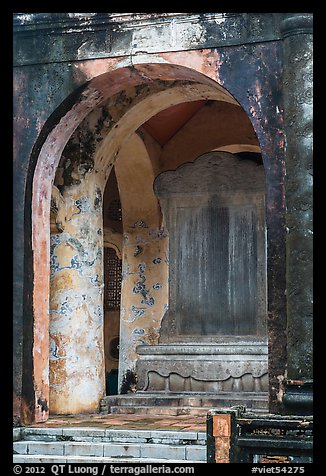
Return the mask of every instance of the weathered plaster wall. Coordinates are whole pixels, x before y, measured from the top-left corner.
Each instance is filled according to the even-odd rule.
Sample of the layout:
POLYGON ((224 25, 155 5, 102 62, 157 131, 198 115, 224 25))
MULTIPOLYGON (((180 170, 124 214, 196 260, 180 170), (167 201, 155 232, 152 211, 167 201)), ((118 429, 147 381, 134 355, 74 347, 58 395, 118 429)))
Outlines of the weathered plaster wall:
MULTIPOLYGON (((93 159, 96 140, 101 138, 99 124, 108 126, 118 108, 115 100, 115 108, 105 109, 106 115, 97 111, 88 117, 75 133, 64 151, 57 174, 56 182, 61 189, 66 205, 66 225, 62 234, 52 236, 51 257, 52 269, 50 311, 50 391, 51 411, 58 413, 69 411, 73 413, 97 408, 96 399, 89 396, 90 390, 94 393, 99 385, 98 380, 103 381, 104 369, 102 362, 96 362, 103 351, 104 344, 100 338, 102 318, 99 309, 102 304, 103 277, 101 243, 103 226, 101 221, 103 178, 97 170, 93 170, 93 159), (80 399, 79 392, 74 393, 81 379, 85 388, 83 393, 84 403, 80 399), (79 349, 80 344, 88 350, 87 360, 79 349), (92 347, 87 339, 97 340, 98 345, 92 347), (90 361, 94 367, 91 372, 90 361), (68 399, 69 405, 63 404, 68 399)), ((167 305, 167 279, 166 240, 166 234, 161 226, 162 218, 157 200, 153 193, 154 176, 151 161, 140 137, 135 134, 121 147, 115 169, 122 210, 123 244, 119 246, 123 261, 123 278, 121 298, 119 389, 125 392, 130 388, 130 380, 135 373, 136 347, 141 343, 157 343, 160 323, 167 305)), ((104 333, 106 347, 110 336, 114 331, 108 318, 104 333)), ((106 370, 112 367, 112 362, 108 361, 106 370)), ((110 196, 106 190, 106 201, 110 196)), ((109 178, 109 185, 115 186, 109 178)), ((112 325, 117 326, 116 318, 112 325)))
POLYGON ((99 399, 105 394, 104 383, 103 302, 103 242, 102 197, 99 187, 94 179, 94 175, 87 174, 80 184, 63 188, 63 197, 66 203, 66 219, 64 233, 51 235, 50 311, 50 407, 52 413, 77 413, 97 410, 99 399))
POLYGON ((282 78, 282 56, 281 45, 275 41, 267 44, 249 45, 237 47, 221 55, 221 66, 219 70, 219 76, 223 85, 230 89, 243 106, 254 127, 261 149, 266 175, 266 213, 267 235, 268 311, 269 360, 270 409, 274 412, 282 411, 282 398, 286 376, 287 347, 286 342, 285 265, 285 198, 284 179, 285 175, 284 152, 282 78))
MULTIPOLYGON (((33 349, 34 318, 33 289, 34 278, 31 251, 31 188, 33 175, 39 149, 36 145, 37 139, 44 140, 48 132, 59 120, 61 112, 58 106, 81 84, 74 81, 65 64, 54 64, 20 68, 15 68, 14 73, 14 134, 13 195, 14 199, 13 206, 13 231, 14 235, 13 248, 13 274, 14 278, 13 303, 13 343, 14 355, 13 359, 14 417, 18 422, 22 416, 26 421, 36 413, 38 419, 46 418, 48 407, 48 402, 46 397, 47 377, 44 367, 48 365, 42 356, 47 354, 48 342, 46 333, 42 336, 43 342, 36 355, 33 349), (41 390, 41 384, 36 398, 31 374, 37 375, 43 382, 45 393, 41 390), (34 368, 32 364, 40 360, 40 368, 34 368), (43 126, 48 119, 47 126, 43 126)), ((43 286, 47 287, 47 283, 43 281, 43 286)), ((39 269, 40 275, 43 270, 39 269)))

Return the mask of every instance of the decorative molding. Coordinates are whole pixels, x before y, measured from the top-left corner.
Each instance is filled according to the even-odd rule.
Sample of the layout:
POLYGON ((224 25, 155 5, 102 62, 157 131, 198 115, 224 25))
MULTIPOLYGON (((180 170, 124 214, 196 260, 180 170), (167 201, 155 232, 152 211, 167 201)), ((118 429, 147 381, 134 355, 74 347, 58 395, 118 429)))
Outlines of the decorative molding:
POLYGON ((145 345, 136 347, 139 358, 136 365, 138 380, 138 390, 145 391, 171 391, 175 392, 192 391, 206 392, 231 391, 268 391, 268 353, 267 344, 262 341, 243 341, 231 341, 219 344, 205 344, 201 343, 165 345, 145 345))
POLYGON ((312 13, 290 13, 285 15, 283 20, 280 24, 280 31, 282 39, 286 38, 286 37, 294 35, 311 34, 313 33, 313 17, 312 13))
POLYGON ((219 193, 232 191, 233 196, 235 192, 251 189, 251 191, 264 192, 265 188, 264 167, 251 160, 247 160, 239 158, 228 152, 213 151, 202 155, 193 162, 183 164, 173 171, 166 171, 157 176, 154 182, 154 191, 160 198, 165 196, 169 198, 173 194, 188 194, 192 195, 198 193, 212 192, 219 193))
MULTIPOLYGON (((286 267, 287 351, 287 378, 291 380, 312 380, 313 372, 313 290, 312 284, 313 268, 313 56, 312 13, 287 13, 282 24, 283 48, 283 91, 285 150, 285 161, 286 175, 285 180, 286 216, 286 267)), ((289 391, 289 399, 301 399, 300 383, 297 388, 287 387, 283 400, 286 408, 289 391)), ((299 405, 296 411, 300 412, 299 405)))
MULTIPOLYGON (((189 17, 188 13, 16 13, 13 17, 13 26, 14 32, 28 31, 32 32, 43 30, 49 30, 50 33, 56 31, 62 30, 67 32, 78 31, 85 31, 85 28, 100 28, 109 24, 117 25, 122 24, 127 27, 132 28, 136 26, 152 24, 162 21, 170 21, 172 18, 189 17)), ((222 14, 213 14, 216 15, 224 15, 222 14)))
POLYGON ((14 40, 14 65, 19 66, 30 64, 71 62, 77 60, 140 55, 158 53, 238 45, 280 40, 279 25, 281 18, 279 13, 85 13, 16 13, 13 20, 14 40))
POLYGON ((225 356, 236 355, 244 355, 248 358, 249 355, 268 355, 267 340, 266 338, 258 338, 250 336, 250 339, 246 341, 243 337, 235 339, 234 337, 231 339, 225 336, 219 338, 221 342, 217 343, 218 337, 215 337, 215 342, 211 344, 205 343, 197 343, 193 342, 190 344, 185 343, 177 344, 145 345, 138 346, 136 350, 139 355, 158 358, 158 356, 164 356, 169 355, 172 360, 177 357, 180 358, 181 355, 189 355, 193 356, 200 355, 211 356, 213 355, 218 356, 222 355, 224 360, 225 356))
POLYGON ((138 390, 151 392, 155 391, 178 392, 186 391, 187 392, 228 392, 232 391, 239 392, 264 392, 268 391, 268 375, 265 371, 260 375, 254 375, 250 372, 237 376, 230 375, 224 378, 214 379, 210 378, 200 379, 194 377, 190 375, 184 375, 174 372, 163 373, 159 371, 149 371, 146 376, 145 387, 138 390))

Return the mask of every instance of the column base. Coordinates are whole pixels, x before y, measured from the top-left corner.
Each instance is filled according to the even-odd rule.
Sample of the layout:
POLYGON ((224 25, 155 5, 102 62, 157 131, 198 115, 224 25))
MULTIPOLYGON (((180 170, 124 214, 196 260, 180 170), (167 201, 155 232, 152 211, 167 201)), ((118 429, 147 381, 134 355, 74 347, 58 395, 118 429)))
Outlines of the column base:
POLYGON ((291 415, 300 415, 300 416, 313 414, 313 380, 289 380, 287 383, 287 388, 285 394, 283 398, 284 409, 286 414, 291 415))

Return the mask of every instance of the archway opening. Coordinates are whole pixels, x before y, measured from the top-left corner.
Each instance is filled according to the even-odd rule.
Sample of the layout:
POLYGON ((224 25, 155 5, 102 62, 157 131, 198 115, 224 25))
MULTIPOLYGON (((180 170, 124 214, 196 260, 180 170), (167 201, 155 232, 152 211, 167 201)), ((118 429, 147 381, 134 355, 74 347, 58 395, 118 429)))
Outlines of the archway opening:
MULTIPOLYGON (((74 292, 69 299, 65 279, 57 280, 56 306, 50 305, 50 316, 69 318, 69 312, 76 316, 76 308, 80 314, 78 333, 73 332, 74 344, 70 353, 60 328, 50 346, 50 361, 54 356, 64 378, 66 394, 60 390, 65 402, 74 402, 73 394, 79 396, 68 410, 65 404, 56 406, 50 403, 55 412, 94 411, 105 391, 105 367, 103 333, 103 244, 104 237, 102 209, 105 188, 114 166, 123 210, 134 218, 132 222, 123 221, 124 232, 121 259, 127 251, 126 239, 130 239, 129 257, 133 255, 133 261, 125 260, 122 276, 120 337, 119 392, 134 390, 143 377, 137 373, 136 365, 139 346, 153 347, 159 343, 162 319, 168 307, 168 267, 169 263, 168 234, 160 209, 161 205, 153 191, 154 179, 166 170, 175 170, 182 164, 196 160, 199 156, 212 151, 247 152, 256 157, 260 150, 252 125, 243 110, 230 94, 216 83, 187 68, 163 70, 166 65, 157 66, 157 72, 162 67, 160 79, 156 79, 152 70, 147 78, 140 74, 136 79, 136 86, 126 80, 120 91, 110 96, 104 81, 95 79, 92 86, 102 89, 102 97, 69 137, 62 133, 58 149, 50 137, 45 143, 40 155, 54 162, 47 170, 58 172, 54 185, 59 191, 57 201, 64 203, 64 227, 55 246, 61 246, 63 260, 58 267, 51 250, 52 272, 76 273, 79 282, 72 280, 74 292), (146 186, 152 204, 146 222, 141 216, 144 210, 140 207, 136 214, 133 208, 135 201, 127 197, 128 186, 136 169, 132 168, 133 143, 139 142, 145 162, 146 186), (84 387, 93 389, 83 393, 86 397, 85 403, 79 400, 81 382, 84 387), (67 367, 80 379, 78 384, 67 375, 67 367), (123 177, 126 166, 129 153, 129 177, 123 177), (96 343, 93 347, 84 340, 86 334, 96 343), (69 351, 76 368, 67 364, 69 351), (149 245, 147 251, 141 256, 142 243, 149 245), (82 359, 85 365, 83 371, 76 371, 82 359), (155 127, 160 129, 161 136, 155 133, 155 127), (162 128, 162 116, 166 126, 162 128), (94 334, 89 331, 93 324, 94 334), (99 360, 95 363, 94 352, 99 360), (88 352, 88 357, 80 357, 88 352), (107 98, 103 99, 104 90, 107 98), (121 356, 123 351, 123 367, 121 356)), ((39 192, 34 195, 34 207, 44 184, 37 181, 43 165, 41 160, 35 174, 34 187, 39 192)), ((45 212, 44 204, 34 217, 34 226, 41 222, 46 237, 45 212)), ((35 284, 34 292, 39 296, 45 291, 35 284)), ((138 193, 138 204, 145 201, 138 189, 134 191, 138 193)), ((35 243, 39 242, 42 231, 33 235, 35 243)), ((53 389, 59 383, 54 379, 51 384, 53 389)), ((39 255, 35 255, 34 266, 38 264, 39 255)), ((58 217, 61 207, 53 208, 58 217)), ((65 319, 57 320, 61 327, 65 319)), ((139 69, 147 69, 143 64, 139 69)))
POLYGON ((103 298, 104 314, 104 342, 106 387, 106 395, 116 395, 118 391, 119 347, 120 349, 120 321, 121 299, 122 269, 122 238, 123 230, 121 202, 115 172, 113 168, 106 185, 103 197, 103 230, 104 258, 103 262, 104 272, 104 294, 103 298))

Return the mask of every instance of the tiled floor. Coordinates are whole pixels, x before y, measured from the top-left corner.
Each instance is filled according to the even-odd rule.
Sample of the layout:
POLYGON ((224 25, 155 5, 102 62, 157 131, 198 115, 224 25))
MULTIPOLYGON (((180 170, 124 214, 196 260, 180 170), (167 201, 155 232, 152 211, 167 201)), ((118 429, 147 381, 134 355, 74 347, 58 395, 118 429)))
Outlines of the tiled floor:
POLYGON ((196 431, 206 431, 206 416, 189 416, 185 415, 166 417, 168 416, 151 416, 147 415, 123 414, 118 415, 114 414, 80 414, 78 415, 69 415, 65 416, 59 415, 51 415, 46 423, 37 423, 29 426, 36 427, 56 427, 69 426, 92 427, 119 428, 142 429, 154 429, 196 431))

